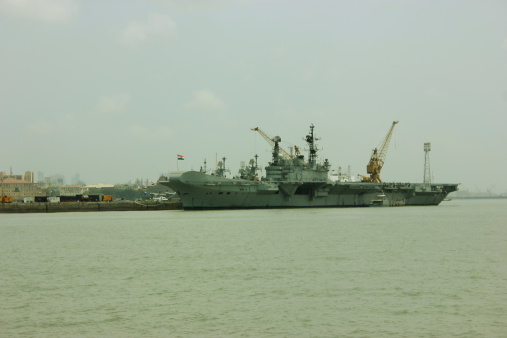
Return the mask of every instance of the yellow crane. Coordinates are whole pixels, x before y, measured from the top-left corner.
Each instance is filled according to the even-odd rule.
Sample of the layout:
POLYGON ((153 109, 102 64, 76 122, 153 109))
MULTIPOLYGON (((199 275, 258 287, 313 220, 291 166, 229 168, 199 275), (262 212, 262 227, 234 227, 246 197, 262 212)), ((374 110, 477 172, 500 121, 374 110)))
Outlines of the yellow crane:
MULTIPOLYGON (((252 131, 257 131, 272 147, 275 145, 275 141, 263 132, 260 128, 256 127, 257 128, 251 128, 252 131)), ((289 154, 289 153, 280 147, 279 148, 280 154, 283 158, 287 159, 291 159, 290 160, 294 158, 294 156, 289 154)), ((299 147, 295 146, 295 151, 296 155, 300 155, 299 147)))
POLYGON ((371 157, 369 162, 367 165, 367 173, 371 175, 369 177, 361 175, 359 175, 363 181, 378 183, 382 182, 380 175, 381 170, 384 164, 392 134, 395 126, 399 121, 393 121, 393 122, 389 130, 380 147, 373 149, 371 157))

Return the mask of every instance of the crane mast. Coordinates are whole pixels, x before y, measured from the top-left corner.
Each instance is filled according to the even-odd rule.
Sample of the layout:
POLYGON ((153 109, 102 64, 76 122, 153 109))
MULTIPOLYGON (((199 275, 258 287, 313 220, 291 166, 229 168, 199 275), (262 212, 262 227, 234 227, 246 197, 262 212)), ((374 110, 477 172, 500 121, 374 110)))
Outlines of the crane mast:
POLYGON ((375 183, 383 182, 380 177, 380 173, 384 163, 387 153, 394 127, 400 121, 393 121, 393 122, 389 130, 380 147, 373 149, 371 157, 369 162, 367 166, 367 172, 371 177, 367 177, 360 175, 363 179, 363 180, 375 183))
MULTIPOLYGON (((264 133, 260 128, 256 127, 251 129, 252 131, 256 131, 272 146, 270 147, 275 147, 275 141, 264 133)), ((278 148, 279 155, 286 159, 293 159, 293 156, 291 155, 286 151, 282 148, 278 146, 277 150, 278 148)), ((300 152, 299 151, 299 150, 296 146, 296 153, 300 152)), ((280 141, 279 139, 278 142, 280 141)))

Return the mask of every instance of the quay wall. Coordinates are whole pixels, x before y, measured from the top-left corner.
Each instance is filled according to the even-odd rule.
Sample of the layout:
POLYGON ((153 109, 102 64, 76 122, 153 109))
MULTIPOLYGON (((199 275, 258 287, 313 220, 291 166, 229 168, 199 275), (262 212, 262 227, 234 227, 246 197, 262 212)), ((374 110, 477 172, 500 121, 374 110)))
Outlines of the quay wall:
POLYGON ((156 202, 152 201, 114 201, 112 202, 84 202, 80 203, 76 202, 60 203, 0 203, 0 213, 43 213, 66 212, 86 212, 109 211, 138 211, 161 210, 182 210, 182 203, 179 201, 156 202))

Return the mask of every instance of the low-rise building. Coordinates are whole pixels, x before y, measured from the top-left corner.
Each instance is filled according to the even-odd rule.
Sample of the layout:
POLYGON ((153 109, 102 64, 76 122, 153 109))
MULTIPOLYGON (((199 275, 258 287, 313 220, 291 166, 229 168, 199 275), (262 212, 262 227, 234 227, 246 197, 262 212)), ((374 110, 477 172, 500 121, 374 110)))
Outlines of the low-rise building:
POLYGON ((95 184, 89 185, 86 186, 87 189, 94 188, 98 189, 107 188, 113 188, 116 186, 112 184, 108 184, 100 183, 99 184, 95 184))
POLYGON ((73 196, 85 194, 87 189, 82 185, 67 185, 59 187, 59 189, 60 195, 65 196, 73 196))

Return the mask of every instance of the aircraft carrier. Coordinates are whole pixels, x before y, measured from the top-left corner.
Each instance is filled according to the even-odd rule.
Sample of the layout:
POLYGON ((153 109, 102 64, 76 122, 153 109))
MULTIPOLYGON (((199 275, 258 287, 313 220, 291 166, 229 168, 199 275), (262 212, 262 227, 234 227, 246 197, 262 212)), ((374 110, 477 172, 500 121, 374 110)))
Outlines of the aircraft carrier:
POLYGON ((257 128, 253 129, 258 131, 273 145, 272 160, 265 168, 265 177, 258 178, 257 156, 241 169, 237 177, 229 178, 225 176, 225 162, 219 162, 216 170, 209 175, 206 170, 171 173, 167 182, 159 182, 174 190, 179 196, 185 210, 228 209, 274 208, 341 207, 400 206, 423 206, 440 204, 449 193, 458 190, 458 184, 444 183, 398 183, 382 182, 379 175, 381 170, 393 128, 397 122, 394 122, 380 149, 374 149, 367 170, 370 176, 362 176, 361 182, 339 181, 332 180, 329 175, 331 166, 327 159, 323 162, 318 162, 313 124, 305 138, 309 150, 308 158, 301 154, 297 147, 294 155, 288 153, 280 147, 281 137, 270 138, 257 128))

